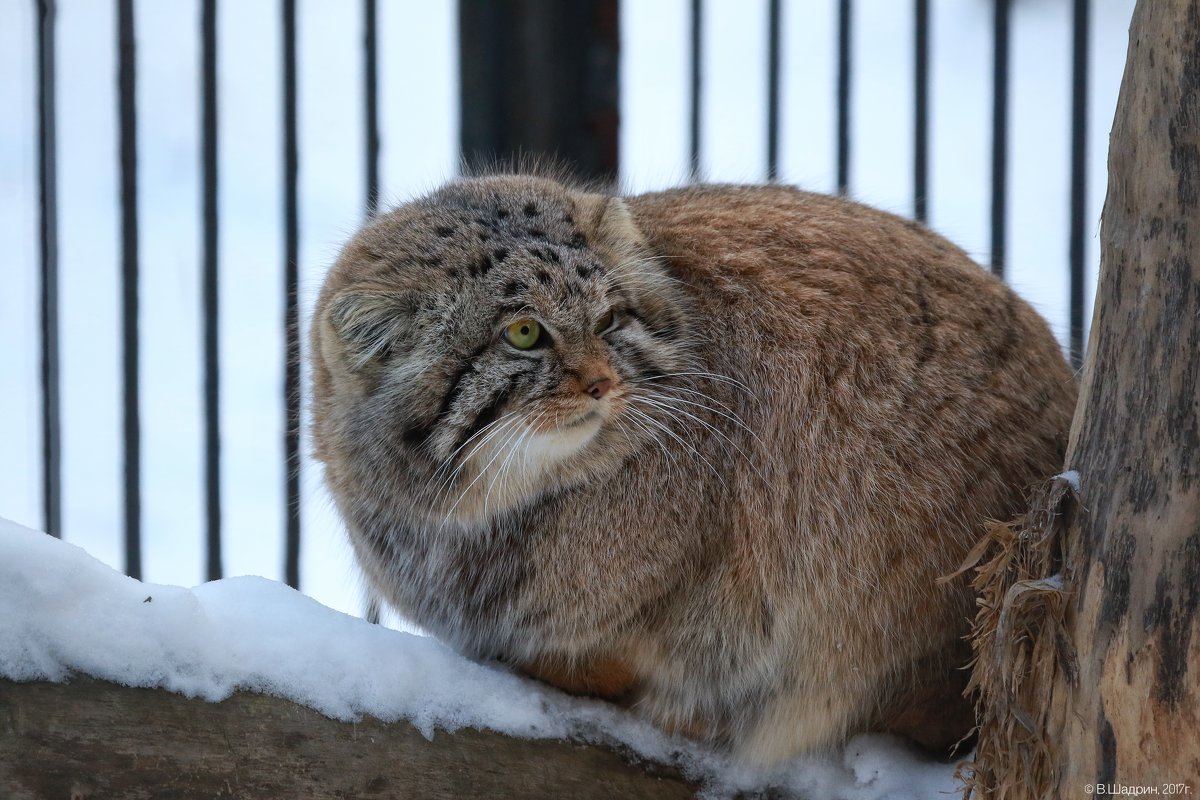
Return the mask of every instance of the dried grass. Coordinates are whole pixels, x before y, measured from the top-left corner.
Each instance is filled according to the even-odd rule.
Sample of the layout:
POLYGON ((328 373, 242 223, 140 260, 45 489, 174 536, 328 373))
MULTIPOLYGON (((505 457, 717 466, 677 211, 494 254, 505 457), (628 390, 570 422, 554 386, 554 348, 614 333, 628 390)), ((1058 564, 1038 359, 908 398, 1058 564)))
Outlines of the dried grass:
POLYGON ((1025 515, 1012 523, 995 523, 969 554, 956 575, 973 569, 978 609, 970 638, 973 654, 968 692, 976 690, 978 737, 975 760, 959 766, 965 783, 964 800, 1008 800, 1018 798, 1040 798, 1053 795, 1058 781, 1055 743, 1046 737, 1051 709, 1051 688, 1061 672, 1073 685, 1077 679, 1077 664, 1064 622, 1070 585, 1064 586, 1063 565, 1068 563, 1064 535, 1077 500, 1070 483, 1059 477, 1037 486, 1025 515))

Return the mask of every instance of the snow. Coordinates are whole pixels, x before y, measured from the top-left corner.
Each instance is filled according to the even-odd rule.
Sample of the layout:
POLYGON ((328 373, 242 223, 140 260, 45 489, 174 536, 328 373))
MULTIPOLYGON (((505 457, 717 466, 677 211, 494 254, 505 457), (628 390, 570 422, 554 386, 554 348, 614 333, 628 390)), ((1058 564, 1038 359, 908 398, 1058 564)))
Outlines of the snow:
POLYGON ((647 759, 676 764, 687 777, 703 782, 704 796, 716 798, 770 786, 790 790, 801 796, 853 800, 944 797, 961 793, 954 766, 921 760, 895 738, 867 734, 851 740, 841 752, 796 760, 773 770, 756 769, 678 738, 669 737, 623 711, 599 702, 573 698, 494 666, 469 661, 433 639, 388 629, 328 608, 278 582, 258 577, 229 578, 189 588, 140 582, 115 571, 76 546, 0 518, 0 677, 21 681, 67 681, 72 674, 84 674, 126 686, 158 688, 215 702, 239 690, 267 693, 300 703, 338 720, 354 720, 368 714, 385 721, 409 720, 429 739, 439 730, 478 727, 527 738, 567 738, 626 746, 647 759))
POLYGON ((1075 470, 1069 470, 1055 476, 1056 479, 1062 480, 1068 483, 1077 494, 1081 491, 1081 481, 1079 472, 1075 470))

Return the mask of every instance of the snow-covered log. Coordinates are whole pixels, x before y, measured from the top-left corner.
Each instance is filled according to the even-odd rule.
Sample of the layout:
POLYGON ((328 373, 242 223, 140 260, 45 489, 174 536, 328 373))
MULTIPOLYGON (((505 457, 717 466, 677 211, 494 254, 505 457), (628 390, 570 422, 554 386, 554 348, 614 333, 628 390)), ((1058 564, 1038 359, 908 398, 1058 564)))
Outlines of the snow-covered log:
POLYGON ((982 798, 1072 798, 1115 793, 1200 794, 1200 309, 1200 3, 1195 0, 1139 0, 1132 20, 1128 56, 1110 143, 1108 192, 1103 214, 1101 271, 1088 355, 1064 473, 1040 494, 1020 526, 997 529, 991 554, 979 553, 981 608, 976 633, 975 683, 982 689, 982 725, 975 777, 982 798))
POLYGON ((339 722, 285 699, 242 691, 216 704, 155 689, 132 688, 81 678, 64 684, 43 682, 17 683, 0 679, 0 796, 7 800, 171 797, 180 800, 191 798, 536 798, 687 798, 696 790, 671 769, 635 761, 608 748, 554 740, 523 739, 470 727, 428 738, 406 721, 387 723, 368 717, 356 722, 339 722))
POLYGON ((954 765, 926 760, 895 738, 879 735, 856 736, 841 749, 759 769, 680 737, 671 737, 613 705, 568 696, 495 665, 471 662, 433 639, 389 629, 334 611, 279 583, 255 577, 231 578, 188 588, 144 583, 122 575, 72 545, 0 519, 0 798, 196 797, 294 798, 517 797, 836 797, 842 800, 920 800, 960 789, 954 765))

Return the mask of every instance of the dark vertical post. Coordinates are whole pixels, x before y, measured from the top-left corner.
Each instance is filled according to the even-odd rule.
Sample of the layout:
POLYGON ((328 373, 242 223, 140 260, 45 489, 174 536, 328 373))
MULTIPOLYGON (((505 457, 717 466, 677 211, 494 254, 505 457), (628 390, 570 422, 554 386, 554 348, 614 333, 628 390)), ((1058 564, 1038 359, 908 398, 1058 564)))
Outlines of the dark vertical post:
POLYGON ((283 107, 284 111, 283 129, 285 245, 284 284, 285 367, 284 396, 285 504, 286 526, 285 576, 288 585, 299 588, 300 520, 299 505, 300 362, 298 320, 298 259, 299 237, 298 202, 297 78, 295 0, 282 0, 283 107))
POLYGON ((119 119, 122 285, 122 346, 123 360, 124 499, 126 571, 132 577, 141 578, 140 500, 139 341, 138 337, 139 293, 137 181, 136 72, 133 0, 117 0, 118 42, 118 113, 119 119))
POLYGON ((1073 366, 1078 370, 1082 365, 1084 351, 1083 300, 1084 268, 1084 234, 1086 211, 1086 135, 1087 111, 1089 0, 1075 0, 1073 22, 1073 70, 1071 156, 1070 234, 1069 249, 1070 272, 1069 301, 1070 354, 1073 366))
POLYGON ((380 144, 378 111, 377 9, 375 0, 364 0, 363 7, 364 42, 364 114, 365 216, 372 217, 377 212, 379 197, 379 166, 380 144))
POLYGON ((928 213, 927 201, 928 193, 928 145, 929 89, 928 57, 929 53, 929 0, 915 0, 914 17, 915 40, 914 45, 914 95, 915 99, 914 118, 914 217, 921 222, 926 221, 928 213))
POLYGON ((54 0, 38 0, 36 12, 37 56, 37 94, 40 281, 40 343, 41 351, 40 374, 41 388, 43 525, 46 532, 54 536, 61 536, 61 469, 58 292, 56 141, 55 17, 56 11, 54 0))
POLYGON ((689 150, 689 160, 690 180, 697 183, 701 177, 700 151, 701 145, 702 81, 702 49, 703 15, 702 0, 691 0, 690 89, 689 150))
POLYGON ((838 23, 837 128, 837 191, 844 196, 848 192, 850 156, 850 103, 852 55, 851 46, 851 31, 852 11, 851 0, 839 0, 838 23))
POLYGON ((1003 277, 1005 269, 1007 150, 1008 71, 1010 0, 994 0, 993 120, 991 227, 991 269, 994 274, 1003 277))
MULTIPOLYGON (((379 158, 380 146, 378 114, 377 10, 375 0, 363 0, 364 51, 364 134, 365 190, 364 211, 367 218, 373 217, 378 212, 379 186, 379 158)), ((370 590, 365 618, 372 623, 379 623, 381 614, 380 601, 374 591, 370 590)))
POLYGON ((616 177, 618 169, 618 0, 579 0, 567 4, 557 0, 460 0, 461 145, 469 167, 530 157, 557 159, 581 178, 610 180, 616 177))
POLYGON ((775 181, 778 177, 778 168, 780 112, 780 0, 769 0, 768 29, 768 115, 767 126, 768 140, 767 144, 768 180, 775 181))
POLYGON ((201 19, 201 86, 202 104, 201 125, 202 157, 202 294, 204 383, 205 478, 206 500, 207 580, 216 580, 222 576, 219 410, 218 269, 218 166, 216 0, 202 0, 201 19))

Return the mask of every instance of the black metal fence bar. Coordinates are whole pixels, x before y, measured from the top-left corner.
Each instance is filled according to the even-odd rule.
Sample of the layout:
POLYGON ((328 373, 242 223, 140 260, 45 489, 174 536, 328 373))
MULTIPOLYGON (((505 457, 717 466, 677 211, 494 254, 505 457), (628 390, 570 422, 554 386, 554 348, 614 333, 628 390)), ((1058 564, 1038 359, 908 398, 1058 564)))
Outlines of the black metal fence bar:
POLYGON ((216 0, 203 0, 201 10, 201 55, 202 239, 202 286, 205 479, 206 506, 207 580, 216 580, 222 576, 219 405, 218 272, 218 169, 216 0))
POLYGON ((43 525, 48 534, 61 536, 61 443, 59 362, 57 184, 55 41, 56 8, 53 0, 38 0, 36 5, 38 166, 39 219, 40 293, 39 297, 42 479, 43 525))
MULTIPOLYGON (((380 142, 378 115, 377 9, 375 0, 364 0, 363 7, 364 45, 363 57, 364 89, 364 128, 365 192, 364 205, 366 218, 372 217, 378 212, 379 190, 379 164, 380 142)), ((381 603, 378 596, 372 593, 368 596, 365 617, 369 622, 378 623, 381 618, 381 603)))
POLYGON ((124 450, 124 506, 126 573, 135 578, 141 578, 141 546, 139 360, 138 318, 139 314, 139 287, 137 185, 136 71, 133 0, 117 0, 118 50, 118 98, 120 171, 122 294, 123 416, 124 450))
POLYGON ((363 0, 364 54, 364 111, 365 215, 370 218, 377 212, 379 199, 379 167, 380 141, 378 115, 378 67, 377 44, 377 9, 375 0, 363 0))
POLYGON ((694 182, 699 181, 701 174, 700 165, 702 93, 702 54, 703 10, 701 0, 691 0, 691 21, 690 82, 689 161, 690 179, 694 182))
POLYGON ((285 251, 284 276, 284 326, 285 330, 284 377, 284 443, 286 540, 285 551, 285 579, 292 588, 299 588, 300 524, 299 440, 300 426, 300 363, 298 317, 298 262, 299 256, 297 94, 296 21, 295 0, 282 0, 283 107, 284 111, 283 128, 285 251))
POLYGON ((993 79, 992 193, 991 202, 991 270, 995 274, 1003 278, 1005 270, 1006 207, 1007 195, 1008 77, 1010 0, 994 0, 993 79))
POLYGON ((779 136, 780 116, 780 0, 770 0, 768 20, 768 79, 767 168, 768 180, 775 181, 778 177, 779 136))
POLYGON ((838 61, 837 84, 837 139, 836 148, 837 170, 837 192, 844 195, 848 192, 850 156, 850 107, 852 42, 851 33, 852 9, 851 0, 840 0, 838 14, 838 61))
POLYGON ((925 222, 928 214, 927 200, 928 196, 928 132, 929 110, 929 70, 928 66, 930 21, 928 0, 915 0, 914 7, 914 141, 913 178, 914 216, 918 221, 925 222))
POLYGON ((1082 364, 1084 349, 1083 308, 1084 262, 1084 230, 1086 206, 1086 143, 1087 121, 1089 0, 1074 0, 1073 43, 1071 162, 1070 236, 1069 247, 1070 276, 1069 291, 1069 347, 1072 364, 1077 370, 1082 364))

